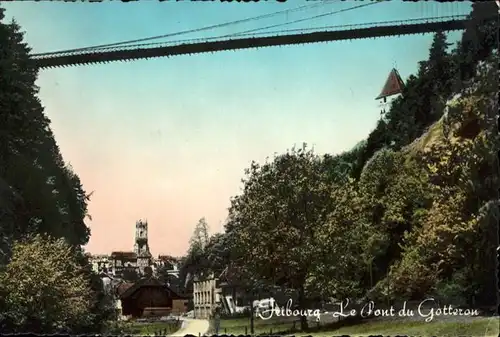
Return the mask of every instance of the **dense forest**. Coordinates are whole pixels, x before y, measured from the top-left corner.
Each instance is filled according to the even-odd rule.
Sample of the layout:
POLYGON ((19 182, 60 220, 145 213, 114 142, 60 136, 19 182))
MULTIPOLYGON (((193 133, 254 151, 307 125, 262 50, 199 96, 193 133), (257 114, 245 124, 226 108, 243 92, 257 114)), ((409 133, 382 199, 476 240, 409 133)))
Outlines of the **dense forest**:
MULTIPOLYGON (((430 294, 444 300, 466 305, 489 307, 497 304, 496 261, 498 210, 497 148, 498 32, 496 19, 491 17, 497 10, 495 2, 475 2, 470 23, 457 46, 452 51, 444 33, 436 33, 427 59, 419 63, 418 72, 407 79, 404 91, 363 143, 340 155, 319 155, 306 147, 294 148, 262 164, 254 163, 247 169, 242 193, 232 199, 224 232, 209 237, 204 220, 200 220, 182 269, 182 287, 189 289, 193 276, 222 271, 229 266, 234 276, 250 290, 271 285, 279 285, 297 289, 301 307, 312 297, 354 297, 387 300, 420 298, 430 294)), ((17 23, 4 23, 4 11, 0 8, 0 305, 0 331, 5 332, 66 332, 74 334, 101 331, 114 312, 100 280, 92 271, 81 247, 89 241, 90 231, 85 222, 90 194, 85 191, 77 175, 62 157, 37 94, 37 71, 29 59, 29 48, 17 23)))
MULTIPOLYGON (((470 22, 456 47, 451 50, 445 34, 441 32, 435 33, 428 59, 419 62, 418 71, 407 79, 403 91, 366 139, 351 150, 337 155, 320 155, 305 146, 294 148, 263 163, 254 163, 247 169, 241 194, 232 198, 224 234, 213 235, 203 250, 196 247, 190 251, 190 261, 197 261, 198 274, 220 273, 227 266, 231 267, 233 278, 250 290, 269 285, 279 285, 297 290, 301 307, 305 307, 311 298, 359 298, 391 303, 396 300, 418 300, 430 295, 449 304, 493 309, 497 303, 496 260, 498 212, 497 129, 498 56, 496 7, 495 2, 474 2, 470 22)), ((302 324, 304 329, 308 322, 303 315, 302 324)))

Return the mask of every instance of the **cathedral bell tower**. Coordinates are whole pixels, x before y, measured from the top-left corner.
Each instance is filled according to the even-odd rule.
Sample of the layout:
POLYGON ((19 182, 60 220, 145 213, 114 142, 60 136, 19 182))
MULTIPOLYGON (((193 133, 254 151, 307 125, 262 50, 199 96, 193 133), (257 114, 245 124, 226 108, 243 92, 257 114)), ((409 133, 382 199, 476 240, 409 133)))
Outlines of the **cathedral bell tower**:
POLYGON ((147 221, 140 220, 136 222, 136 231, 135 240, 134 251, 137 256, 137 265, 141 274, 144 274, 144 268, 150 265, 152 255, 149 250, 148 239, 148 226, 147 221))

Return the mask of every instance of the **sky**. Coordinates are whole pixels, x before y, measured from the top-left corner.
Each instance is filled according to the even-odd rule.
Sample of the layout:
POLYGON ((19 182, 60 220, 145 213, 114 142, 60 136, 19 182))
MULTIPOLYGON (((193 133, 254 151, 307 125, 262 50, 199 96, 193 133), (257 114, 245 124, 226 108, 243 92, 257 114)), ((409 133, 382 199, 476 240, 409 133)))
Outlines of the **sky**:
MULTIPOLYGON (((152 254, 183 255, 198 219, 205 217, 212 233, 222 231, 230 198, 240 193, 245 170, 253 160, 259 162, 306 142, 319 154, 336 154, 350 149, 368 136, 380 117, 379 103, 375 100, 392 68, 396 67, 404 80, 417 70, 417 62, 427 58, 433 34, 426 34, 243 50, 41 70, 39 76, 40 96, 63 156, 80 177, 86 192, 95 191, 89 204, 91 238, 85 250, 97 254, 133 250, 136 220, 147 219, 149 227, 149 244, 152 254)), ((14 17, 26 33, 25 38, 35 53, 91 46, 178 32, 310 5, 305 9, 281 14, 274 17, 216 29, 170 37, 174 40, 219 36, 279 24, 360 5, 354 1, 288 1, 284 4, 269 0, 261 3, 179 2, 142 1, 129 3, 110 1, 94 3, 51 1, 42 2, 22 1, 3 4, 8 19, 14 17)), ((470 3, 439 3, 390 1, 271 29, 275 30, 320 27, 463 14, 470 12, 470 3)), ((448 33, 449 41, 457 41, 461 32, 448 33)))

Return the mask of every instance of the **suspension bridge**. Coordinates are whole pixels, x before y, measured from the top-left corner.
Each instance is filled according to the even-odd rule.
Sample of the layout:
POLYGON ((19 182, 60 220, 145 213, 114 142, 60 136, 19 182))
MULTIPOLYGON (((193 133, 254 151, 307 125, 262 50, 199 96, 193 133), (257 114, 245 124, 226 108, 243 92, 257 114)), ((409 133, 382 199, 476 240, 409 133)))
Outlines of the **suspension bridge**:
POLYGON ((197 39, 190 39, 153 43, 147 41, 218 28, 273 16, 287 12, 295 11, 318 5, 317 3, 241 20, 175 33, 141 39, 75 49, 45 53, 31 54, 31 59, 39 69, 48 68, 91 64, 175 56, 253 48, 323 42, 374 38, 415 34, 423 34, 442 31, 464 30, 469 22, 466 14, 443 15, 413 19, 396 20, 358 24, 330 26, 317 28, 292 29, 259 33, 258 31, 299 22, 303 22, 321 17, 384 3, 385 1, 372 2, 293 21, 226 35, 197 39))

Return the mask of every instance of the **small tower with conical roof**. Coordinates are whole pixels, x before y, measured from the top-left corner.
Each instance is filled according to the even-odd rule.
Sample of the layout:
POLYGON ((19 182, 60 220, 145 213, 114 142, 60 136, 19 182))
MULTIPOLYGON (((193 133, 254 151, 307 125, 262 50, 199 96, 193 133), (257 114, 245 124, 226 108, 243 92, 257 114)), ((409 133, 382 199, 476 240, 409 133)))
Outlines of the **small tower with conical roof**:
POLYGON ((398 71, 394 67, 390 73, 381 92, 375 99, 378 100, 382 100, 380 104, 381 108, 382 108, 380 113, 383 120, 387 109, 390 108, 392 102, 387 100, 388 97, 399 95, 403 92, 405 85, 398 71))

